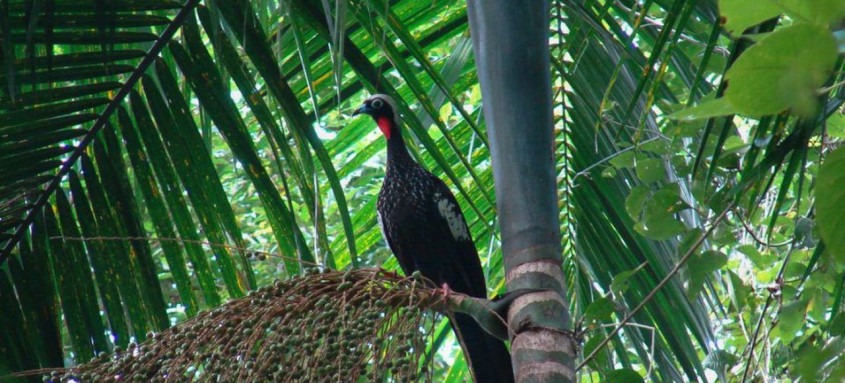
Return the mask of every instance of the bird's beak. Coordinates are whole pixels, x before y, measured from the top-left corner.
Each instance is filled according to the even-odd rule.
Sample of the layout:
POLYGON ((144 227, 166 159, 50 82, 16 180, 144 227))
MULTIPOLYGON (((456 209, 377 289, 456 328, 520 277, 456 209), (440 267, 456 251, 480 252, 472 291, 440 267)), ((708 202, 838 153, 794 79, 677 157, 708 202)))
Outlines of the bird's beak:
POLYGON ((369 105, 365 104, 363 104, 357 109, 353 112, 352 116, 356 116, 360 114, 366 114, 371 115, 374 111, 369 105))

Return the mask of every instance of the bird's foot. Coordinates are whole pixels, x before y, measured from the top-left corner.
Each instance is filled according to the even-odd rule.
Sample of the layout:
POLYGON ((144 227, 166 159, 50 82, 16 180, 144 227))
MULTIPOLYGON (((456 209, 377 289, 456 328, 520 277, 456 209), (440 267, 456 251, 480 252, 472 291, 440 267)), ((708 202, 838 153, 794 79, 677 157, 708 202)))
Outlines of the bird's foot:
POLYGON ((448 297, 452 290, 450 288, 447 283, 443 283, 440 289, 437 289, 438 293, 442 294, 442 300, 444 304, 445 304, 448 298, 448 297))

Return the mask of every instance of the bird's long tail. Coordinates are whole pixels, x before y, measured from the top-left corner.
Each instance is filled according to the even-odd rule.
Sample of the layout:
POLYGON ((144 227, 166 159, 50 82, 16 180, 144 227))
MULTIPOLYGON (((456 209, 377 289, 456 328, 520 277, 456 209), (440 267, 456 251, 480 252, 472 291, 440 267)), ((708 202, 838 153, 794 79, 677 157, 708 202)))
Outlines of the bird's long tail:
POLYGON ((455 313, 452 318, 452 327, 462 346, 466 358, 474 375, 476 383, 510 383, 515 381, 510 354, 506 347, 504 342, 486 332, 473 318, 465 314, 455 313))

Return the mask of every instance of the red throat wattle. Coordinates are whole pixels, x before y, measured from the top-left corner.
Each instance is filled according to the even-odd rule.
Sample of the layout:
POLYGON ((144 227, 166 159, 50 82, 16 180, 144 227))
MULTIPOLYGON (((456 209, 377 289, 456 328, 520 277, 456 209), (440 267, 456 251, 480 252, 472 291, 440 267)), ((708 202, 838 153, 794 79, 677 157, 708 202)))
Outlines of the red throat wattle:
POLYGON ((393 122, 390 118, 386 117, 378 117, 377 124, 386 138, 390 140, 393 126, 393 122))

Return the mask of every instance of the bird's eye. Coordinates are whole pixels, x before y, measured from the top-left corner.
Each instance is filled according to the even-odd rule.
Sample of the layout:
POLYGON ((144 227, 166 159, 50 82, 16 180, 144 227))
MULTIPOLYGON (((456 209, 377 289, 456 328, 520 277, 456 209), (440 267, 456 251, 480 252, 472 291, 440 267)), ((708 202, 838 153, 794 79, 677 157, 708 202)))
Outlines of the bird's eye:
POLYGON ((371 101, 371 107, 374 109, 381 109, 384 104, 384 102, 380 99, 377 98, 371 101))

